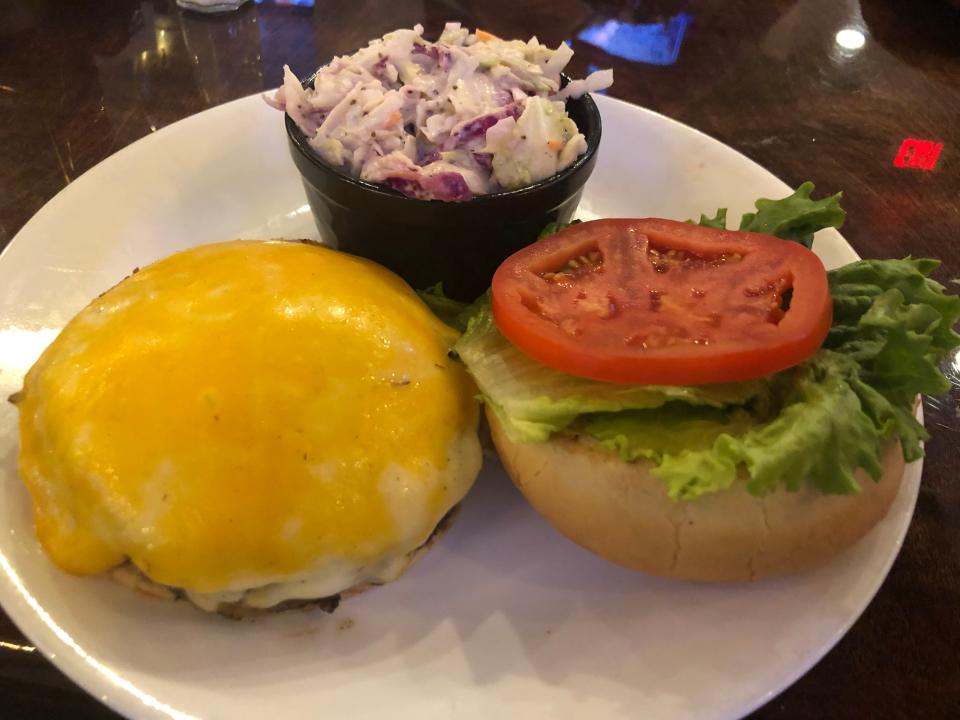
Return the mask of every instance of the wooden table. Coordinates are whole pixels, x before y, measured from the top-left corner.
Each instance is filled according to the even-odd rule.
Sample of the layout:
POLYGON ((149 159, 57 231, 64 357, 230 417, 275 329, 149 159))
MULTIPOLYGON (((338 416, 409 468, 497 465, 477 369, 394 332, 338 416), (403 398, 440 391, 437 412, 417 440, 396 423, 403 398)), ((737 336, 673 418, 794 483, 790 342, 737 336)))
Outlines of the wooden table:
MULTIPOLYGON (((612 2, 574 0, 403 2, 385 0, 257 1, 229 15, 203 16, 179 10, 172 0, 61 0, 6 0, 0 7, 0 248, 59 190, 109 155, 149 133, 211 106, 279 84, 284 62, 303 75, 334 54, 346 53, 388 30, 422 21, 431 34, 452 18, 506 37, 535 35, 551 44, 570 39, 576 52, 571 70, 581 76, 590 65, 615 68, 616 82, 611 94, 659 111, 729 143, 792 185, 812 178, 824 192, 842 189, 849 220, 843 233, 863 257, 932 256, 943 259, 940 280, 960 277, 960 12, 947 0, 663 0, 612 2)), ((889 578, 862 618, 828 656, 791 688, 755 714, 757 718, 960 718, 960 494, 956 397, 924 403, 931 438, 915 518, 889 578)), ((0 612, 0 717, 106 718, 114 715, 67 680, 0 612)))

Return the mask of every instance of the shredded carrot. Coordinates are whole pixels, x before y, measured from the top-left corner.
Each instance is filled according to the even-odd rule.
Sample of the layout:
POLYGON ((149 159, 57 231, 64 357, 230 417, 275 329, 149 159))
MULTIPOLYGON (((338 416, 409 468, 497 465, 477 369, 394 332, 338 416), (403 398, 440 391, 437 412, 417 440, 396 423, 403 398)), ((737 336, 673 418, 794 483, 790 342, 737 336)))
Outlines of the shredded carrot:
POLYGON ((561 140, 548 140, 547 143, 548 148, 554 152, 559 152, 563 148, 564 144, 561 140))
POLYGON ((387 118, 384 124, 384 128, 391 128, 397 125, 401 121, 402 117, 400 111, 393 111, 387 118))
POLYGON ((493 34, 478 28, 475 33, 478 42, 486 42, 499 39, 493 34))

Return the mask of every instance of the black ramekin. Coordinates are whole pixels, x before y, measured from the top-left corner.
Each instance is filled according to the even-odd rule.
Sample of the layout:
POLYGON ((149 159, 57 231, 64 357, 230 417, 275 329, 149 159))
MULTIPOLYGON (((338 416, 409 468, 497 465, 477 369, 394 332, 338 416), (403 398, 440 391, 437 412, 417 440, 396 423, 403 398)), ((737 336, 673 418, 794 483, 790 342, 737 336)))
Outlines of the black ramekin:
MULTIPOLYGON (((411 199, 390 188, 362 181, 328 165, 314 152, 296 123, 287 114, 286 125, 291 156, 301 175, 309 203, 323 238, 335 240, 340 250, 374 260, 397 273, 418 290, 442 281, 447 296, 471 301, 488 289, 494 271, 505 258, 535 240, 544 226, 551 222, 566 222, 572 217, 582 194, 583 187, 595 166, 601 134, 601 116, 589 94, 567 101, 567 111, 587 140, 587 150, 570 167, 547 179, 521 189, 480 196, 461 202, 411 199)), ((312 76, 303 85, 312 86, 312 76)))

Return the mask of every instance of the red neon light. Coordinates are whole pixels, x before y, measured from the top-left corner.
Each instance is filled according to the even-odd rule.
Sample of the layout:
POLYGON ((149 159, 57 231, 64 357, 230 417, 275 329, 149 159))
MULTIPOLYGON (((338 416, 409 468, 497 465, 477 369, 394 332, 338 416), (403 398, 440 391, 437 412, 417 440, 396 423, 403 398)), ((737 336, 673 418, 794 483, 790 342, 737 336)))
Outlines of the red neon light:
POLYGON ((934 169, 944 143, 937 143, 933 141, 910 138, 905 138, 902 143, 892 164, 897 167, 903 167, 916 168, 929 171, 934 169))

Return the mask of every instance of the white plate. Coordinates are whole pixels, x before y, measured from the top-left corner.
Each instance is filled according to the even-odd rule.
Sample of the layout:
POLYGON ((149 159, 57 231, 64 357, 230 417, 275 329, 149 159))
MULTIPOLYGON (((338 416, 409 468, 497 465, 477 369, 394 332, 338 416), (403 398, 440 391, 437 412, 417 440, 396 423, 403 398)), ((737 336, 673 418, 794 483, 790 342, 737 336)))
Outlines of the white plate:
MULTIPOLYGON (((0 599, 13 620, 70 677, 113 708, 133 717, 286 718, 571 718, 729 718, 747 713, 789 685, 832 647, 861 613, 886 575, 908 526, 918 490, 920 464, 911 466, 889 516, 856 547, 819 572, 747 586, 721 588, 652 579, 608 564, 560 537, 524 503, 494 462, 489 461, 450 534, 400 581, 347 601, 335 615, 297 613, 238 623, 203 614, 189 606, 146 599, 104 580, 66 576, 46 561, 32 534, 28 497, 16 475, 16 415, 13 406, 0 402, 0 599)), ((18 390, 23 373, 66 320, 97 294, 137 267, 187 246, 234 237, 317 236, 286 146, 281 116, 252 96, 188 118, 122 150, 66 188, 26 225, 0 259, 0 396, 18 390)), ((737 218, 759 196, 781 196, 789 188, 746 157, 684 125, 620 101, 599 97, 605 131, 599 162, 583 199, 581 215, 693 217, 723 205, 737 218)), ((816 248, 830 266, 856 257, 838 233, 819 236, 816 248)))

